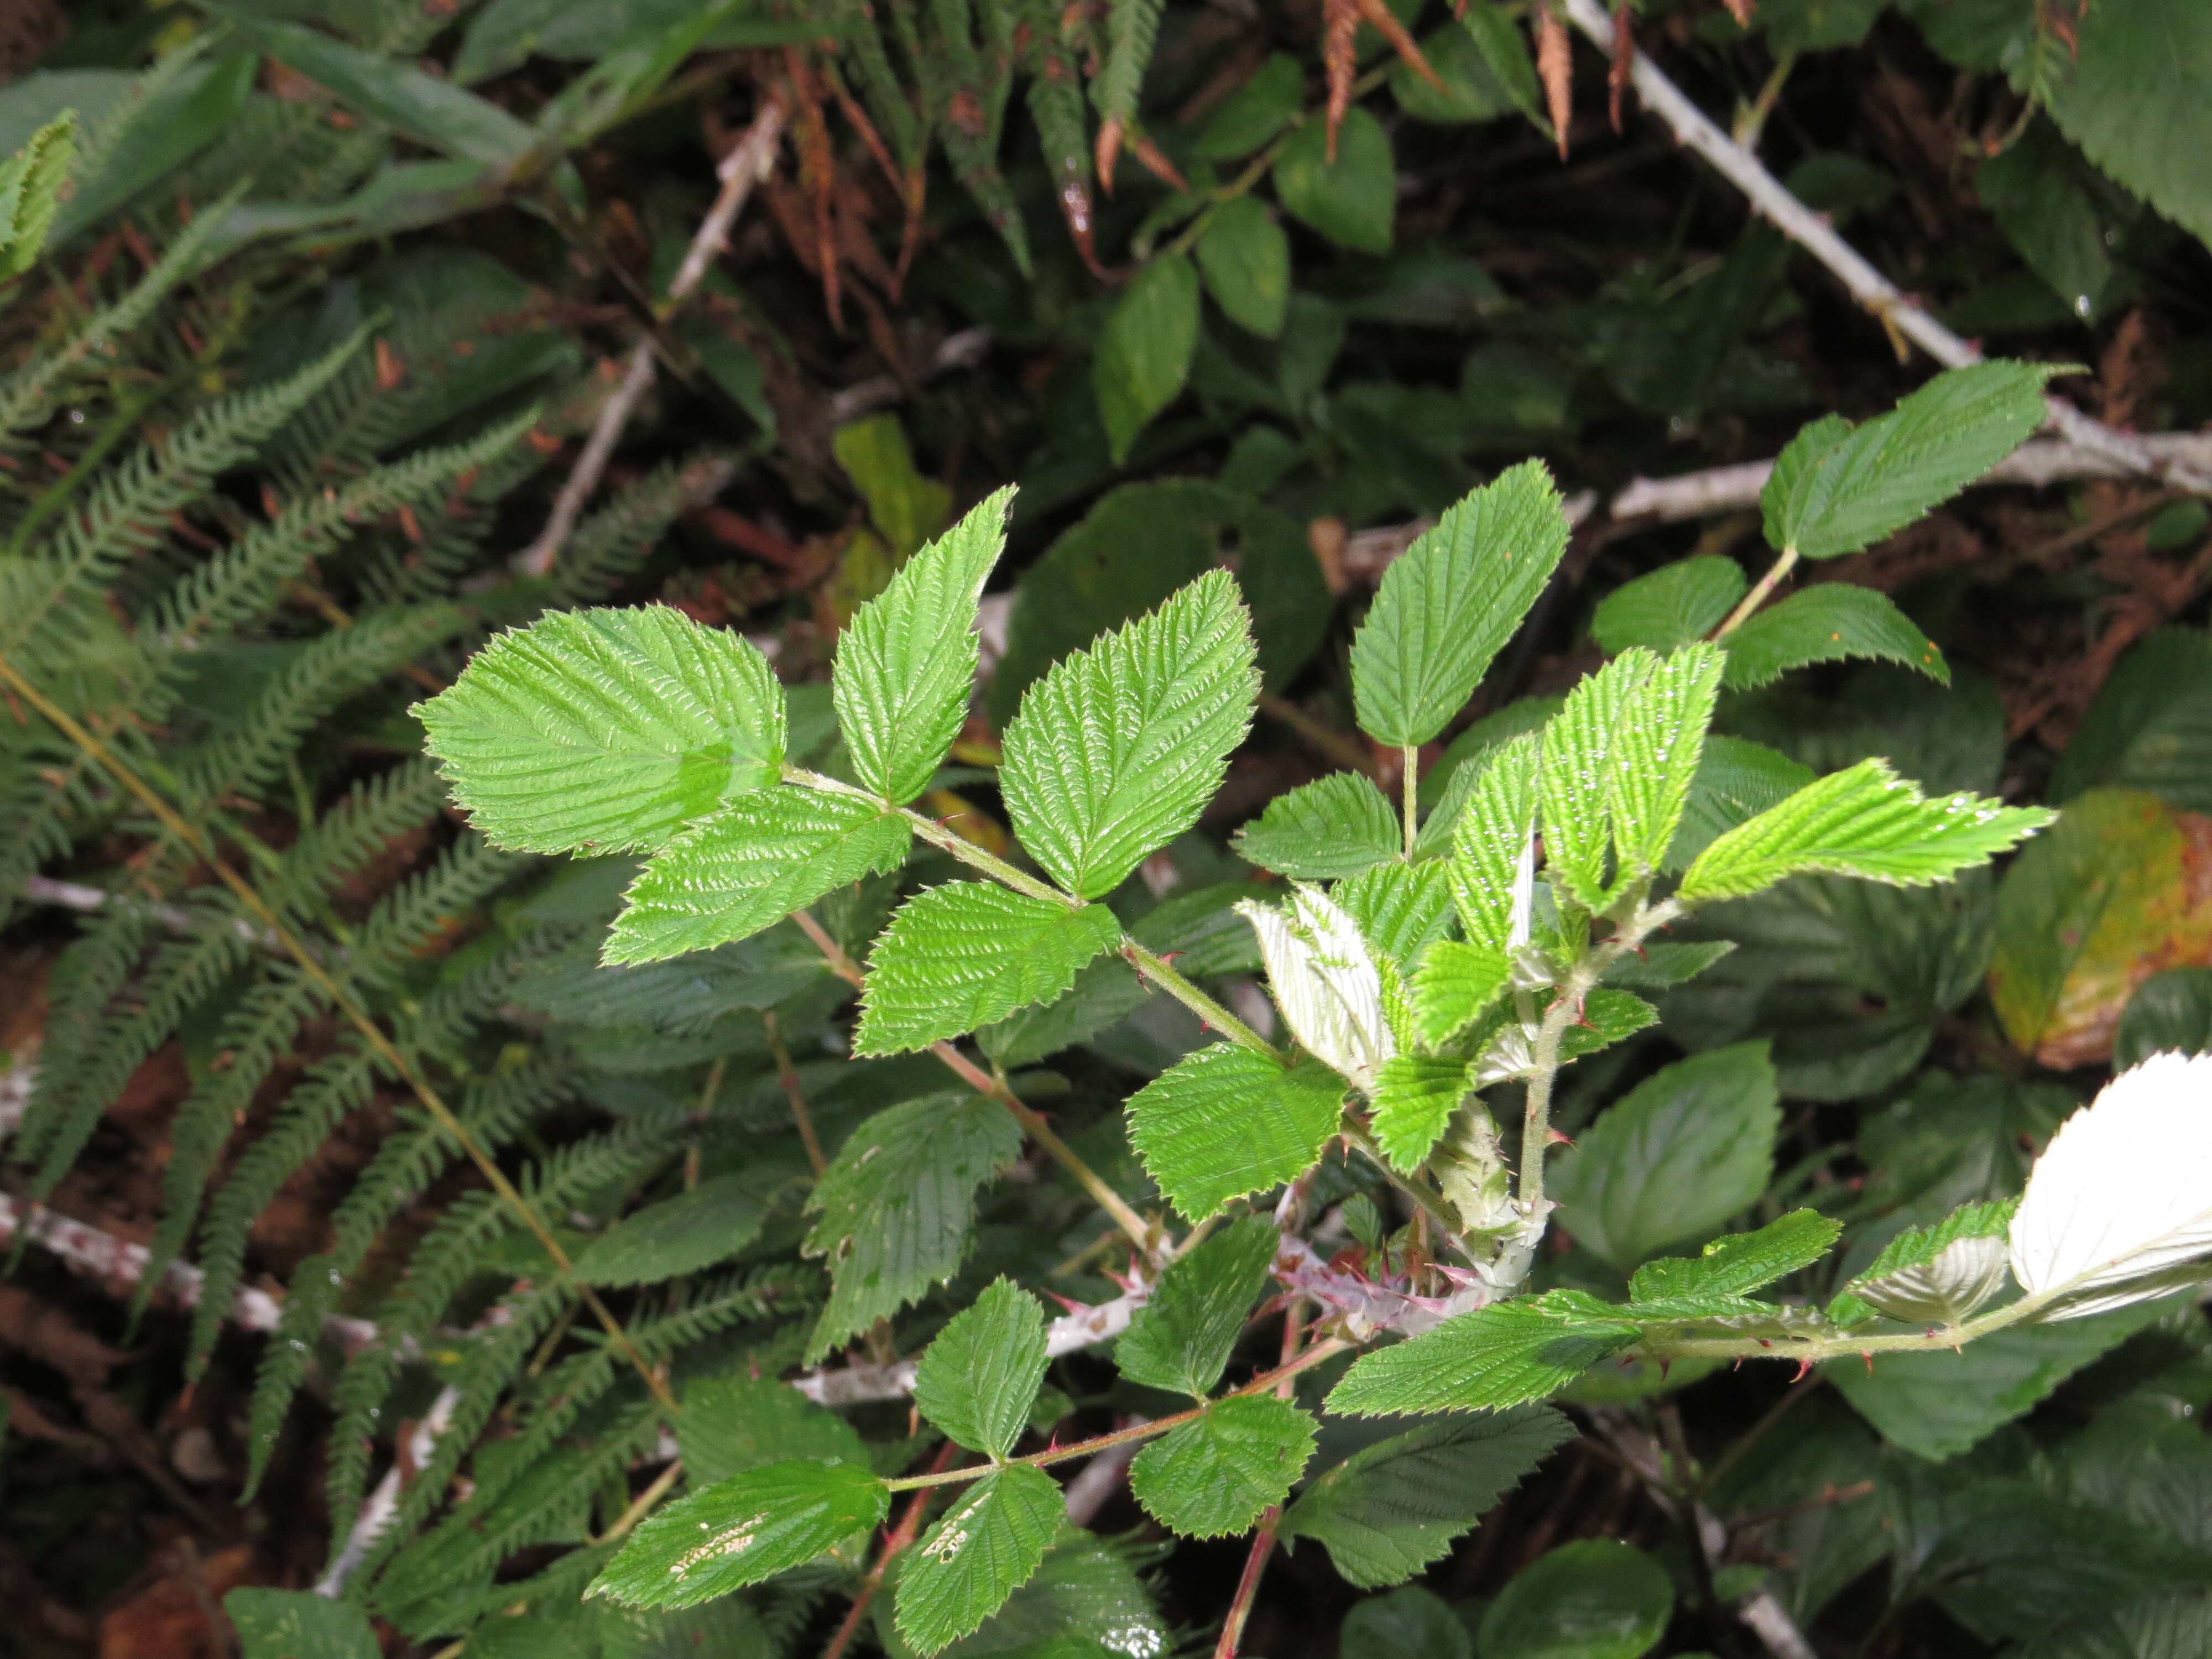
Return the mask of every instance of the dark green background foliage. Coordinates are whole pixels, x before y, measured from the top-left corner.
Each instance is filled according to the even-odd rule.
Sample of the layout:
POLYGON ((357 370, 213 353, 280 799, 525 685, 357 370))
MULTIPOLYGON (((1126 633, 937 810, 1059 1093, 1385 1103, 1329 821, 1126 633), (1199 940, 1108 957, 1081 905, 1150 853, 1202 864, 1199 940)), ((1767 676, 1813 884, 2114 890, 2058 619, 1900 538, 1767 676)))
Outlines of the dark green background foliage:
POLYGON ((2212 8, 2169 0, 1648 0, 1616 27, 1593 0, 20 0, 0 27, 0 1115, 11 1278, 0 1291, 0 1575, 14 1652, 61 1656, 2175 1656, 2212 1651, 2212 1336, 2189 1288, 1948 1346, 1920 1332, 2010 1305, 2001 1237, 2043 1146, 2118 1069, 2212 1048, 2212 8), (1607 82, 1622 39, 1908 296, 1885 317, 1678 142, 1658 93, 1607 82), (1532 1065, 1500 1057, 1556 1005, 1507 938, 1582 961, 1674 892, 1697 910, 1607 959, 1560 1040, 1543 1243, 1516 1234, 1532 1065), (1281 956, 1292 882, 1329 895, 1398 1052, 1377 1066, 1300 1006, 1281 956), (2098 466, 2049 448, 2046 394, 2154 453, 2098 466), (1945 376, 1906 336, 1923 314, 1998 361, 1945 376), (1540 823, 1546 880, 1516 913, 1514 868, 1540 823), (1144 1304, 1109 1342, 1061 1314, 1144 1304), (735 220, 679 277, 718 193, 735 220), (1142 1441, 1082 1463, 1060 1449, 1127 1429, 1142 1441))

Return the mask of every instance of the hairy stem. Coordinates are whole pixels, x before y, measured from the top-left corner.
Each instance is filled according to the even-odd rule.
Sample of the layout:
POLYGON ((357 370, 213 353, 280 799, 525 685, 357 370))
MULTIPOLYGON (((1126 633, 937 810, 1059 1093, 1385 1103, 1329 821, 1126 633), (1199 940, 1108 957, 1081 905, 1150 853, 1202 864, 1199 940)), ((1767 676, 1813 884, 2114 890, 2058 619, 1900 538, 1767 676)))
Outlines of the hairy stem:
POLYGON ((1403 858, 1409 864, 1414 857, 1418 833, 1419 814, 1419 749, 1409 745, 1401 749, 1401 775, 1403 858))
POLYGON ((1723 639, 1749 618, 1790 573, 1799 558, 1798 551, 1792 547, 1784 549, 1773 564, 1745 596, 1743 599, 1714 632, 1713 639, 1723 639))

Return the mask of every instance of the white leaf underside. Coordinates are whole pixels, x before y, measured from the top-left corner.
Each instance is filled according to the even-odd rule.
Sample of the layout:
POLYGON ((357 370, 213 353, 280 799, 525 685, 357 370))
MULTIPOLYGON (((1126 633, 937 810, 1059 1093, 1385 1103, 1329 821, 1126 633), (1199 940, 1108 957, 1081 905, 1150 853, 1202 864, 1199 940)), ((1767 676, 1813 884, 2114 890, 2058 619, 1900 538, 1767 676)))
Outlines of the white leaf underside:
POLYGON ((2077 1317, 2163 1294, 2172 1282, 2139 1283, 2212 1252, 2212 1056, 2162 1054, 2120 1075, 2059 1128, 2033 1170, 2008 1234, 2013 1272, 2028 1295, 2065 1297, 2055 1317, 2077 1317))
POLYGON ((1292 890, 1289 912, 1246 900, 1237 907, 1255 928, 1277 1003, 1300 1046, 1364 1090, 1372 1091, 1381 1065, 1395 1053, 1395 1045, 1384 1015, 1381 980, 1357 927, 1340 908, 1316 890, 1300 885, 1292 890))

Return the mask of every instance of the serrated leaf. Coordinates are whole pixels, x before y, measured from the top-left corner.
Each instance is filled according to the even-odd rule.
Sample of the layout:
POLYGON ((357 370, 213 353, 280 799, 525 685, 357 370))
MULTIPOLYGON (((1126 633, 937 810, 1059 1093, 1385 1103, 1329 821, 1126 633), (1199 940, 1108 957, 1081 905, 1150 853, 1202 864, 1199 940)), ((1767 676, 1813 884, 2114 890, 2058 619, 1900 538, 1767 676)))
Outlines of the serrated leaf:
POLYGON ((22 149, 0 161, 0 283, 28 271, 35 263, 52 228, 76 158, 76 110, 68 108, 38 129, 22 149))
POLYGON ((861 607, 838 637, 831 683, 839 723, 858 782, 895 805, 904 805, 926 789, 963 723, 980 659, 975 623, 981 588, 1004 547, 1006 520, 1015 492, 1010 486, 987 498, 947 532, 907 560, 883 592, 861 607))
POLYGON ((1535 732, 1511 739, 1486 760, 1466 763, 1481 768, 1455 831, 1450 866, 1453 897, 1468 941, 1502 951, 1513 947, 1516 915, 1526 923, 1534 876, 1533 835, 1537 823, 1543 738, 1535 732))
POLYGON ((1438 523, 1389 568, 1353 644, 1351 659, 1358 724, 1380 743, 1414 748, 1432 739, 1466 702, 1496 654, 1514 634, 1550 579, 1565 550, 1569 528, 1557 492, 1543 464, 1531 460, 1512 468, 1447 510, 1438 523))
POLYGON ((2008 808, 1993 800, 1965 793, 1929 800, 1881 760, 1870 759, 1820 780, 1711 842, 1689 868, 1676 895, 1684 904, 1748 895, 1795 873, 1818 872, 1908 885, 1927 884, 1989 860, 2057 818, 2044 808, 2008 808))
POLYGON ((1472 1086, 1466 1061, 1401 1053, 1383 1064, 1372 1099, 1370 1133, 1393 1167, 1407 1175, 1419 1169, 1445 1130, 1460 1103, 1472 1086))
MULTIPOLYGON (((1036 1659, 1091 1659, 1091 1632, 1106 1636, 1115 1652, 1130 1656, 1168 1653, 1171 1645, 1167 1626, 1126 1552, 1115 1543, 1065 1523, 1036 1573, 1015 1590, 1001 1610, 950 1650, 950 1659, 985 1659, 986 1656, 1014 1653, 1036 1659)), ((890 1659, 915 1659, 915 1651, 898 1633, 889 1602, 879 1601, 874 1624, 890 1659)))
POLYGON ((776 788, 758 793, 684 831, 649 860, 630 887, 601 953, 608 964, 653 962, 742 939, 870 873, 890 873, 902 863, 911 838, 904 820, 865 799, 794 788, 776 788))
POLYGON ((1870 1266, 1853 1280, 1829 1312, 1840 1322, 1855 1322, 1850 1316, 1871 1310, 1903 1322, 1946 1327, 1961 1321, 2003 1288, 2008 1270, 2006 1230, 2016 1206, 2010 1200, 1966 1205, 1932 1227, 1909 1227, 1891 1240, 1870 1266), (1855 1300, 1863 1310, 1847 1305, 1855 1300))
POLYGON ((1364 941, 1347 915, 1319 890, 1301 885, 1293 890, 1287 910, 1248 900, 1237 907, 1251 924, 1266 962, 1271 991, 1289 1029, 1305 1050, 1362 1088, 1371 1087, 1376 1068, 1395 1048, 1383 1013, 1382 981, 1364 941))
POLYGON ((1633 1325, 1557 1316, 1526 1302, 1504 1302, 1455 1316, 1432 1330, 1360 1358, 1329 1395, 1326 1409, 1334 1413, 1360 1416, 1450 1411, 1492 1410, 1539 1400, 1563 1389, 1585 1370, 1637 1340, 1639 1331, 1633 1325))
POLYGON ((1658 1645, 1674 1612, 1674 1589, 1666 1570, 1648 1553, 1612 1539, 1585 1539, 1562 1546, 1520 1571, 1484 1611, 1478 1635, 1483 1659, 1639 1659, 1658 1645))
POLYGON ((1680 560, 1624 585, 1599 602, 1591 622, 1591 635, 1609 655, 1638 646, 1663 653, 1704 637, 1722 623, 1747 591, 1747 580, 1735 561, 1716 555, 1700 555, 1680 560))
POLYGON ((1559 1219, 1581 1244, 1626 1273, 1668 1247, 1711 1234, 1759 1198, 1771 1176, 1774 1140, 1779 1129, 1778 1091, 1765 1043, 1753 1042, 1696 1055, 1656 1073, 1600 1115, 1556 1164, 1547 1187, 1559 1204, 1559 1219))
POLYGON ((786 720, 782 689, 760 652, 735 633, 707 629, 667 606, 552 613, 525 629, 500 634, 476 654, 453 686, 411 710, 427 730, 426 744, 477 830, 497 846, 544 853, 659 848, 680 827, 737 797, 775 783, 782 763, 786 720))
POLYGON ((1180 253, 1164 252, 1146 262, 1120 295, 1101 334, 1093 362, 1091 384, 1114 465, 1120 467, 1143 428, 1181 393, 1188 378, 1200 327, 1200 280, 1189 259, 1180 253))
POLYGON ((1333 242, 1364 253, 1386 255, 1391 249, 1395 201, 1395 169, 1389 134, 1378 118, 1356 104, 1346 112, 1334 145, 1334 161, 1323 125, 1309 119, 1292 134, 1274 161, 1273 178, 1277 196, 1286 211, 1333 242))
POLYGON ((1723 654, 1714 646, 1693 643, 1666 656, 1638 685, 1623 710, 1607 770, 1607 797, 1617 857, 1624 872, 1648 876, 1657 869, 1679 828, 1710 725, 1724 665, 1723 654))
POLYGON ((736 1255, 758 1236, 765 1212, 747 1176, 725 1176, 703 1181, 693 1190, 647 1206, 623 1218, 591 1240, 574 1260, 574 1276, 581 1284, 608 1286, 646 1284, 696 1272, 736 1255))
POLYGON ((1425 1047, 1436 1050, 1452 1040, 1490 1008, 1508 988, 1512 964, 1504 953, 1487 945, 1443 939, 1429 947, 1409 985, 1417 1036, 1425 1047))
POLYGON ((1324 1066, 1310 1062, 1293 1068, 1233 1044, 1218 1043, 1190 1054, 1132 1097, 1128 1104, 1130 1139, 1161 1192, 1191 1221, 1203 1221, 1235 1198, 1283 1184, 1310 1168, 1340 1125, 1344 1080, 1324 1066))
POLYGON ((1886 659, 1925 674, 1941 684, 1949 684, 1950 670, 1942 653, 1885 594, 1845 583, 1835 582, 1814 586, 1753 616, 1727 638, 1726 686, 1734 690, 1767 685, 1791 669, 1815 663, 1855 658, 1886 659))
POLYGON ((791 1460, 748 1471, 679 1500, 646 1518, 586 1592, 629 1607, 675 1608, 697 1605, 804 1564, 854 1534, 874 1529, 889 1512, 890 1489, 864 1465, 791 1460))
POLYGON ((1402 1582, 1448 1553, 1452 1540, 1474 1526, 1503 1496, 1576 1433, 1569 1420, 1550 1407, 1528 1405, 1483 1418, 1432 1423, 1362 1449, 1316 1478, 1283 1515, 1280 1536, 1314 1538, 1325 1547, 1338 1573, 1358 1588, 1373 1588, 1402 1582))
POLYGON ((1403 836, 1396 811, 1372 781, 1361 774, 1342 771, 1290 791, 1271 801, 1261 817, 1240 829, 1232 843, 1239 854, 1255 866, 1295 878, 1325 879, 1347 877, 1400 856, 1403 836))
POLYGON ((815 1186, 809 1206, 820 1213, 806 1239, 807 1253, 830 1256, 834 1285, 808 1344, 809 1363, 953 1277, 972 1243, 975 1195, 981 1186, 1018 1156, 1023 1143, 1019 1126, 1000 1103, 965 1091, 931 1095, 878 1113, 856 1128, 815 1186))
POLYGON ((1289 1401, 1262 1393, 1230 1397, 1212 1403, 1202 1416, 1146 1446, 1132 1462, 1128 1475, 1132 1492, 1147 1513, 1178 1535, 1209 1538, 1248 1531, 1268 1506, 1281 1503, 1312 1455, 1318 1427, 1310 1415, 1289 1401))
POLYGON ((1856 552, 1912 522, 1994 467, 2035 431, 2046 417, 2044 387, 2057 366, 1998 361, 1943 372, 1884 415, 1855 428, 1831 415, 1804 428, 1780 455, 1761 495, 1766 536, 1772 546, 1817 560, 1856 552))
POLYGON ((1251 633, 1232 578, 1213 570, 1187 586, 1154 611, 1057 664, 1029 690, 1006 732, 1000 786, 1014 829, 1025 848, 1068 890, 1088 899, 1110 892, 1148 854, 1190 827, 1220 784, 1230 754, 1247 731, 1258 687, 1251 633))
POLYGON ((1604 975, 1603 985, 1644 992, 1667 989, 1692 979, 1735 948, 1730 940, 1712 940, 1695 943, 1659 943, 1644 945, 1640 951, 1619 957, 1604 975))
POLYGON ((1653 1259, 1637 1267, 1631 1279, 1631 1297, 1635 1303, 1702 1296, 1741 1297, 1820 1260, 1840 1234, 1842 1223, 1808 1209, 1799 1209, 1751 1232, 1729 1235, 1708 1243, 1698 1257, 1653 1259))
POLYGON ((1256 1299, 1267 1285, 1280 1237, 1272 1224, 1249 1217, 1217 1232, 1169 1264, 1150 1297, 1116 1345, 1115 1362, 1125 1376, 1145 1386, 1204 1398, 1218 1381, 1256 1299))
POLYGON ((1044 1472, 1024 1465, 998 1469, 968 1490, 930 1530, 900 1571, 895 1600, 898 1632, 926 1656, 973 1632, 1040 1567, 1065 1516, 1065 1503, 1060 1486, 1044 1472))
POLYGON ((1580 1019, 1569 1024, 1562 1034, 1559 1054, 1562 1065, 1609 1047, 1657 1023, 1658 1012, 1652 1005, 1631 993, 1609 987, 1601 987, 1585 994, 1580 1019))
POLYGON ((1707 735, 1685 805, 1682 822, 1661 866, 1668 873, 1680 874, 1717 837, 1777 805, 1811 782, 1817 776, 1810 768, 1763 744, 1718 734, 1707 735))
POLYGON ((1077 908, 983 882, 957 882, 921 892, 897 912, 871 951, 854 1050, 866 1056, 916 1049, 1003 1019, 1020 1007, 1055 999, 1068 990, 1084 965, 1120 943, 1120 923, 1105 907, 1087 904, 1077 908))
POLYGON ((1451 922, 1452 907, 1449 871, 1443 863, 1432 860, 1410 865, 1393 860, 1333 884, 1329 897, 1351 918, 1378 962, 1386 959, 1408 973, 1429 945, 1443 935, 1451 922))
POLYGON ((2057 1299, 2058 1306, 2042 1319, 2072 1319, 2161 1295, 2172 1286, 2159 1278, 2212 1254, 2212 1055, 2160 1054, 2112 1080, 2092 1103, 2063 1123, 2034 1166, 2008 1230, 2012 1272, 2028 1296, 2057 1299))
POLYGON ((1103 957, 1089 963, 1078 974, 1072 988, 1052 1003, 1025 1009, 976 1032, 977 1043, 986 1054, 1009 1070, 1035 1063, 1092 1036, 1144 1006, 1152 993, 1130 966, 1119 957, 1103 957))
POLYGON ((1560 712, 1543 728, 1540 788, 1546 872, 1554 888, 1593 911, 1601 910, 1614 895, 1607 879, 1613 838, 1610 805, 1615 771, 1622 765, 1614 746, 1638 689, 1659 665, 1654 654, 1638 648, 1623 653, 1574 687, 1560 712))
POLYGON ((1264 965, 1250 927, 1234 908, 1239 898, 1265 895, 1267 890, 1256 883, 1226 882, 1172 895, 1139 919, 1128 931, 1145 947, 1173 958, 1181 972, 1194 977, 1264 971, 1264 965))
POLYGON ((734 1371, 694 1380, 683 1390, 683 1409, 675 1420, 675 1433, 687 1479, 695 1489, 713 1485, 754 1468, 796 1457, 866 1466, 866 1450, 858 1432, 842 1419, 775 1376, 754 1376, 734 1371))
POLYGON ((914 1400, 924 1416, 960 1444, 998 1460, 1007 1456, 1025 1425, 1047 1364, 1043 1316, 1036 1298, 1002 1276, 986 1287, 975 1304, 952 1318, 921 1356, 915 1379, 914 1400))

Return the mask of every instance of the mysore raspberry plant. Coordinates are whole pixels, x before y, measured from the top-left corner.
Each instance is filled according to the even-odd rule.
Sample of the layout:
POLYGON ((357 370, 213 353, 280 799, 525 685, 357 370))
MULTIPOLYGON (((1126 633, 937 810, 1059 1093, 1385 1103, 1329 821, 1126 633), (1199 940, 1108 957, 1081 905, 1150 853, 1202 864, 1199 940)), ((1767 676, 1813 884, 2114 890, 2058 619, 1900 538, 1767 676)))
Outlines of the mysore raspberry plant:
MULTIPOLYGON (((1826 584, 1762 605, 1793 564, 1856 551, 1912 520, 2007 455, 2042 418, 2044 367, 1996 362, 1943 376, 1876 421, 1814 422, 1784 451, 1763 500, 1776 564, 1751 591, 1732 562, 1691 558, 1631 584, 1598 619, 1607 659, 1548 716, 1465 755, 1424 810, 1414 757, 1457 716, 1559 565, 1570 526, 1546 470, 1527 462, 1466 497, 1389 569, 1350 652, 1359 726, 1406 758, 1402 799, 1346 771, 1285 793, 1240 835, 1239 851, 1284 884, 1236 889, 1273 1004, 1220 994, 1250 953, 1224 902, 1142 904, 1140 869, 1206 811, 1249 724, 1260 684, 1249 618, 1232 574, 1215 569, 1043 674, 1006 728, 994 781, 1019 850, 992 851, 918 811, 967 721, 978 670, 977 602, 1000 554, 1012 491, 994 495, 914 558, 839 635, 830 688, 836 739, 810 704, 811 767, 793 764, 795 705, 752 644, 665 609, 570 611, 497 637, 420 714, 458 802, 494 843, 537 853, 645 854, 599 953, 645 990, 768 934, 827 964, 832 1003, 858 991, 852 1056, 934 1055, 945 1085, 857 1121, 813 1182, 806 1249, 827 1256, 833 1286, 799 1362, 848 1358, 788 1384, 747 1367, 688 1384, 726 1419, 741 1394, 750 1455, 656 1486, 591 1593, 635 1608, 686 1608, 782 1574, 828 1576, 896 1652, 933 1653, 973 1635, 1043 1568, 1065 1527, 1056 1468, 1141 1441, 1128 1474, 1134 1498, 1174 1534, 1209 1538, 1315 1539, 1355 1584, 1401 1583, 1430 1563, 1570 1432, 1545 1400, 1595 1372, 1631 1392, 1674 1364, 1766 1357, 1800 1364, 1960 1346, 2022 1322, 2064 1320, 2165 1294, 2212 1248, 2189 1062, 2164 1059, 2125 1077, 2057 1137, 2019 1202, 1979 1203, 1897 1236, 1835 1296, 1808 1296, 1840 1224, 1808 1207, 1732 1232, 1743 1164, 1764 1170, 1779 1121, 1765 1043, 1719 1048, 1661 1071, 1616 1103, 1549 1169, 1562 1074, 1656 1019, 1645 994, 1690 980, 1730 949, 1724 939, 1668 939, 1674 923, 1802 874, 1922 886, 1990 861, 2052 817, 1967 794, 1929 799, 1877 758, 1818 778, 1707 736, 1718 695, 1814 661, 1870 655, 1945 678, 1941 655, 1885 598, 1826 584), (1067 1202, 1117 1230, 1130 1265, 1120 1299, 1050 1319, 1032 1287, 1000 1275, 948 1319, 929 1292, 963 1270, 976 1192, 1016 1164, 1029 1140, 1060 1169, 1067 1202), (1206 1036, 1126 1102, 1126 1137, 1153 1190, 1115 1180, 1128 1159, 1070 1146, 1048 1121, 1050 1075, 1023 1069, 1158 993, 1195 1013, 1206 1036), (1023 1445, 1066 1405, 1039 1398, 1052 1357, 1109 1339, 1118 1374, 1158 1407, 1101 1438, 1023 1445), (872 1442, 830 1409, 910 1392, 918 1414, 905 1437, 872 1442), (2127 1150, 2155 1138, 2173 1147, 2171 1169, 2127 1190, 2127 1150), (1414 1419, 1317 1451, 1322 1419, 1414 1419), (1562 1216, 1579 1249, 1547 1251, 1562 1216), (1696 1256, 1659 1249, 1720 1235, 1696 1256)), ((818 1146, 787 1054, 781 1070, 811 1146, 818 1146)))

